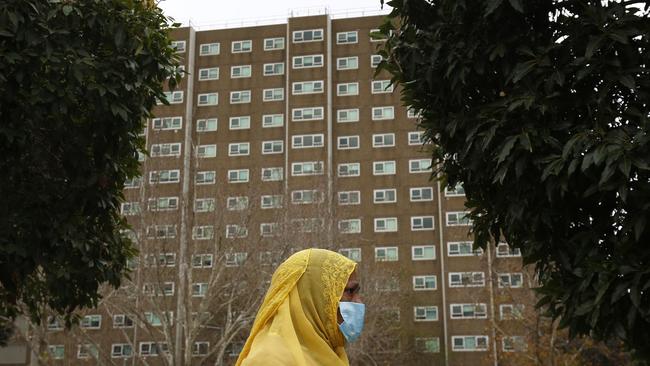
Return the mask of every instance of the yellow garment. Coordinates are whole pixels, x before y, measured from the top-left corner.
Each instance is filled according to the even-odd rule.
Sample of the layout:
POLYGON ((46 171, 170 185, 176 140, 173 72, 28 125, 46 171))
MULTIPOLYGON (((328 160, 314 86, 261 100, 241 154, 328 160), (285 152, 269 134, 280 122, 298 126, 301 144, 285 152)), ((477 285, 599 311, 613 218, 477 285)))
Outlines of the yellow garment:
POLYGON ((268 291, 257 315, 250 334, 237 361, 236 366, 324 366, 349 365, 344 348, 345 340, 338 327, 337 314, 338 304, 347 283, 348 278, 355 269, 356 263, 337 253, 321 249, 307 249, 294 254, 278 267, 274 274, 268 291))

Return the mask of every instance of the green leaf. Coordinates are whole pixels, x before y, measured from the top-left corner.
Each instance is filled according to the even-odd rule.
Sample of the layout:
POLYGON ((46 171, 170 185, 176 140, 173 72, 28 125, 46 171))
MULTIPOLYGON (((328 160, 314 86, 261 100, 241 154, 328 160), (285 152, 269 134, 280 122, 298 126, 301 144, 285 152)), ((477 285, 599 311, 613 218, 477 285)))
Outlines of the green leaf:
POLYGON ((516 83, 523 78, 529 73, 531 72, 536 65, 537 61, 535 60, 530 60, 517 64, 511 75, 509 79, 511 79, 513 83, 516 83))
POLYGON ((64 5, 62 9, 64 15, 67 16, 73 11, 73 7, 70 5, 64 5))
POLYGON ((635 89, 636 86, 634 78, 628 75, 620 75, 618 79, 621 84, 630 89, 635 89))
POLYGON ((510 5, 516 10, 520 13, 523 13, 524 11, 523 6, 521 2, 521 0, 509 0, 510 5))
POLYGON ((503 0, 488 0, 486 8, 484 16, 485 14, 485 16, 489 15, 500 6, 503 0))

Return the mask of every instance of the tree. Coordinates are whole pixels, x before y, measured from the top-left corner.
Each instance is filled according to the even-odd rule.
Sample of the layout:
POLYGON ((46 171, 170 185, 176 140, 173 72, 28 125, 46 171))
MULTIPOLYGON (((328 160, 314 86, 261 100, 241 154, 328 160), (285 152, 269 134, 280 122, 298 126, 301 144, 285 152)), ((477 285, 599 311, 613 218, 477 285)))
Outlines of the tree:
POLYGON ((650 358, 650 283, 649 214, 650 180, 648 120, 649 79, 646 66, 650 59, 648 3, 637 1, 542 1, 496 0, 479 3, 456 1, 391 0, 387 3, 394 8, 381 32, 390 38, 382 52, 387 59, 381 67, 393 74, 393 82, 403 85, 403 102, 420 111, 426 139, 435 144, 434 158, 439 162, 437 170, 450 185, 463 182, 472 218, 476 244, 485 247, 488 242, 503 239, 523 252, 525 263, 535 263, 540 284, 541 302, 571 335, 590 334, 603 340, 615 335, 645 358, 650 358))
POLYGON ((172 87, 176 80, 174 49, 170 45, 167 20, 160 10, 148 2, 119 0, 67 1, 6 0, 0 4, 0 140, 1 168, 0 185, 0 284, 0 316, 12 318, 25 311, 35 320, 41 317, 44 304, 55 312, 70 314, 75 309, 97 305, 98 291, 103 282, 118 288, 128 260, 136 253, 129 240, 119 233, 127 225, 118 213, 124 180, 138 174, 138 155, 144 147, 140 134, 144 126, 143 122, 158 99, 164 99, 162 84, 169 79, 172 87))

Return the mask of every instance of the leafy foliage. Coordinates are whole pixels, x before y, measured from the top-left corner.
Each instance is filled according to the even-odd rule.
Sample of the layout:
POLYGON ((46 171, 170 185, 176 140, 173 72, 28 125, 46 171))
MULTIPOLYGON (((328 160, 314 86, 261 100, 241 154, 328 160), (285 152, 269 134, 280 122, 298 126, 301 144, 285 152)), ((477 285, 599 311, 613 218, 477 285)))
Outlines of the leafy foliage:
POLYGON ((421 124, 426 138, 437 146, 433 156, 440 162, 439 170, 450 185, 463 181, 471 213, 476 244, 483 246, 492 239, 501 237, 522 250, 526 263, 536 263, 543 296, 541 303, 574 334, 589 334, 601 338, 616 336, 645 357, 650 358, 650 239, 650 148, 648 131, 650 83, 647 66, 650 61, 648 3, 633 1, 591 1, 493 0, 481 2, 457 1, 392 0, 387 3, 394 8, 382 30, 385 35, 397 27, 382 51, 387 60, 380 66, 393 74, 393 81, 403 85, 403 102, 422 112, 421 124))
POLYGON ((99 285, 106 282, 117 287, 126 271, 126 261, 136 253, 132 243, 119 232, 127 225, 118 213, 124 180, 139 174, 138 153, 144 149, 142 134, 145 119, 158 98, 162 98, 162 83, 174 74, 175 55, 168 38, 167 20, 159 9, 135 0, 48 1, 32 0, 7 0, 0 3, 0 170, 0 315, 14 317, 25 308, 34 321, 39 320, 43 307, 67 314, 78 308, 97 305, 99 285))

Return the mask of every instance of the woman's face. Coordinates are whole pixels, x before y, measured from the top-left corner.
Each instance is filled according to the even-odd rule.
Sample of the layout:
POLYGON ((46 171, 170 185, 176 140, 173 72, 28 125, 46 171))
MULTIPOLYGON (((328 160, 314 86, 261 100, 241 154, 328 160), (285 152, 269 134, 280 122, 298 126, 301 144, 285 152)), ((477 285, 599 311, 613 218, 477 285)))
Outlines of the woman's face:
MULTIPOLYGON (((340 301, 348 302, 363 303, 362 299, 359 293, 360 289, 360 285, 357 277, 356 268, 349 277, 346 285, 342 295, 340 301)), ((339 309, 338 311, 337 318, 340 325, 343 321, 343 320, 339 309)))

